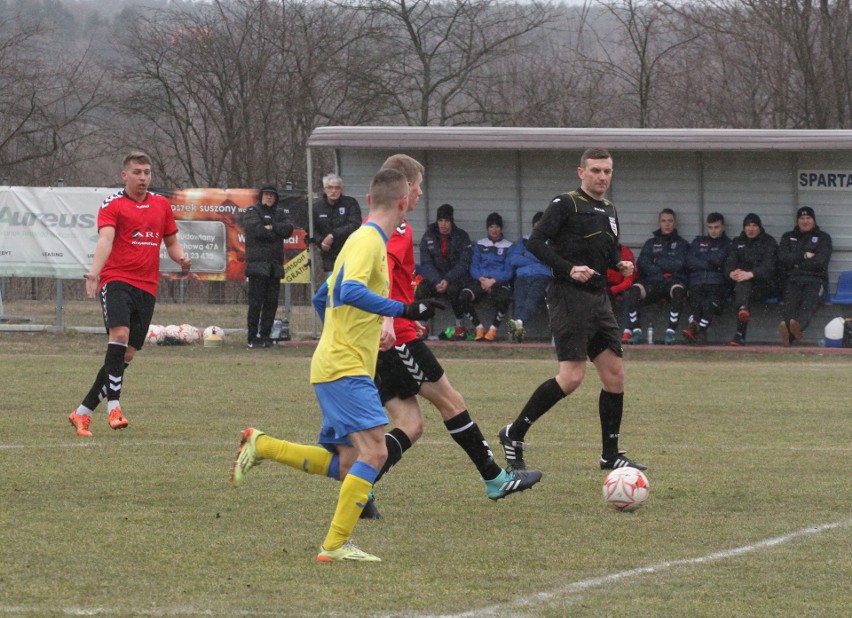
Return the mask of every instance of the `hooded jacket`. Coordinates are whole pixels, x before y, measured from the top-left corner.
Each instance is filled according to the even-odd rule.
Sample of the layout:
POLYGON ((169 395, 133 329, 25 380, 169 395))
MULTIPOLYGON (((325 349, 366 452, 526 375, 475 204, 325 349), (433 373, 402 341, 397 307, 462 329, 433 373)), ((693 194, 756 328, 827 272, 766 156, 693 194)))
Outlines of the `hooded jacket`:
MULTIPOLYGON (((245 273, 247 277, 258 276, 279 278, 283 277, 284 250, 282 241, 292 235, 294 229, 285 212, 276 205, 268 206, 258 203, 248 208, 243 218, 243 224, 245 231, 246 262, 245 273), (267 229, 265 225, 271 225, 272 229, 267 229)), ((270 188, 270 192, 278 193, 270 188)))
POLYGON ((787 232, 782 236, 778 251, 778 260, 779 274, 783 280, 800 281, 811 281, 826 282, 828 277, 828 266, 833 249, 831 236, 816 226, 809 232, 801 232, 797 226, 794 230, 787 232), (806 258, 805 253, 812 253, 814 257, 806 258))
POLYGON ((453 223, 452 230, 447 240, 447 258, 445 259, 441 250, 442 239, 437 222, 429 225, 421 238, 420 247, 420 272, 424 279, 435 285, 445 278, 449 282, 466 282, 471 264, 473 251, 470 238, 467 232, 457 226, 453 223))
MULTIPOLYGON (((753 273, 755 278, 766 284, 774 285, 778 246, 774 238, 765 232, 759 218, 755 216, 756 222, 762 232, 753 239, 749 239, 744 231, 732 241, 724 266, 724 273, 727 277, 733 271, 739 269, 753 273)), ((747 215, 745 222, 748 222, 751 215, 747 215)))
POLYGON ((551 269, 545 265, 535 256, 527 250, 526 245, 530 235, 527 235, 519 239, 509 250, 509 262, 514 271, 514 277, 530 277, 541 276, 551 278, 551 269))

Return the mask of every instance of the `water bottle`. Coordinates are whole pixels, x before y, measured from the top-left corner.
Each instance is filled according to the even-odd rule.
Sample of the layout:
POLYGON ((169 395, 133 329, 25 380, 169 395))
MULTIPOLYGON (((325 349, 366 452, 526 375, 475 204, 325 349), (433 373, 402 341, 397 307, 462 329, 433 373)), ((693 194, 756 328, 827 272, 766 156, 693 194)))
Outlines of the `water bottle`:
POLYGON ((653 344, 654 342, 653 335, 654 337, 654 331, 653 326, 649 325, 647 331, 647 343, 649 344, 653 344))

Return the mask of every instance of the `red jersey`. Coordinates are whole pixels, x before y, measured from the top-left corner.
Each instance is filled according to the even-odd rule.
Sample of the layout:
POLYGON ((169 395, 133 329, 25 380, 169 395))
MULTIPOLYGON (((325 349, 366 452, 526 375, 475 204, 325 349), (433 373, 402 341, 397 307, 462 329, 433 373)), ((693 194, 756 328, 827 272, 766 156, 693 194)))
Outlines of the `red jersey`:
MULTIPOLYGON (((405 219, 400 226, 394 230, 389 239, 387 245, 390 285, 390 298, 407 304, 414 301, 415 278, 415 266, 413 243, 413 232, 405 219)), ((412 321, 404 318, 394 318, 394 327, 397 346, 417 339, 417 335, 412 321)))
POLYGON ((169 201, 163 196, 148 192, 143 201, 138 202, 126 195, 124 190, 110 196, 102 203, 98 215, 98 229, 109 226, 116 230, 112 249, 100 274, 100 285, 115 281, 122 281, 156 296, 159 278, 160 256, 160 245, 165 237, 176 234, 178 230, 169 201))

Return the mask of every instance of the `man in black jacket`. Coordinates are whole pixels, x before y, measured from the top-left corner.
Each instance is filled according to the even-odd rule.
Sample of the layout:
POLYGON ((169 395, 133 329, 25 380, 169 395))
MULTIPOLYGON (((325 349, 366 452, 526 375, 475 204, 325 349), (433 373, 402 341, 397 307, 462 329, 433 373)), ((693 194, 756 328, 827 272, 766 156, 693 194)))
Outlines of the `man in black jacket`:
POLYGON ((284 249, 282 241, 292 235, 294 228, 283 211, 277 207, 278 193, 274 185, 264 183, 259 192, 259 203, 252 206, 246 211, 244 219, 246 254, 246 275, 248 279, 248 297, 247 332, 248 348, 254 349, 271 347, 270 335, 277 308, 280 289, 280 280, 283 276, 284 249))
POLYGON ((729 343, 733 346, 741 346, 745 344, 746 333, 748 324, 751 320, 750 311, 750 302, 768 299, 775 291, 775 277, 778 245, 774 238, 765 232, 760 217, 752 212, 745 216, 743 223, 743 232, 733 240, 726 259, 724 271, 734 285, 734 301, 737 308, 737 330, 735 336, 729 343))
POLYGON ((471 240, 467 232, 455 225, 453 205, 443 203, 437 210, 436 222, 428 226, 421 239, 420 246, 420 263, 422 279, 416 290, 415 296, 417 300, 445 295, 450 303, 456 320, 455 327, 450 327, 439 336, 443 339, 464 340, 465 336, 464 319, 464 305, 458 298, 460 292, 467 280, 473 252, 471 240))
POLYGON ((803 338, 803 334, 824 296, 828 272, 828 266, 832 252, 832 237, 817 226, 813 209, 806 206, 798 209, 796 217, 796 227, 782 236, 778 252, 778 263, 783 275, 783 297, 782 320, 779 327, 782 342, 786 347, 803 338))
POLYGON ((323 270, 326 278, 331 275, 336 259, 348 237, 361 225, 362 219, 360 206, 357 200, 350 196, 343 195, 343 180, 337 174, 329 174, 323 177, 324 196, 314 204, 313 209, 314 240, 321 254, 323 270))

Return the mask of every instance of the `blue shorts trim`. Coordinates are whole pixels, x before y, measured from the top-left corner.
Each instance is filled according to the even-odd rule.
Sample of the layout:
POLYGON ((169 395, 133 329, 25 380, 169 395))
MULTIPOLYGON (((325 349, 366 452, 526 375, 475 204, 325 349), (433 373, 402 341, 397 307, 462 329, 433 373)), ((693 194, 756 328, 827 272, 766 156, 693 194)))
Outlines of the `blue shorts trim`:
POLYGON ((325 446, 341 444, 353 445, 347 436, 351 433, 388 425, 388 417, 381 403, 378 391, 372 379, 366 376, 352 376, 329 382, 313 384, 322 411, 323 423, 317 443, 325 446))

